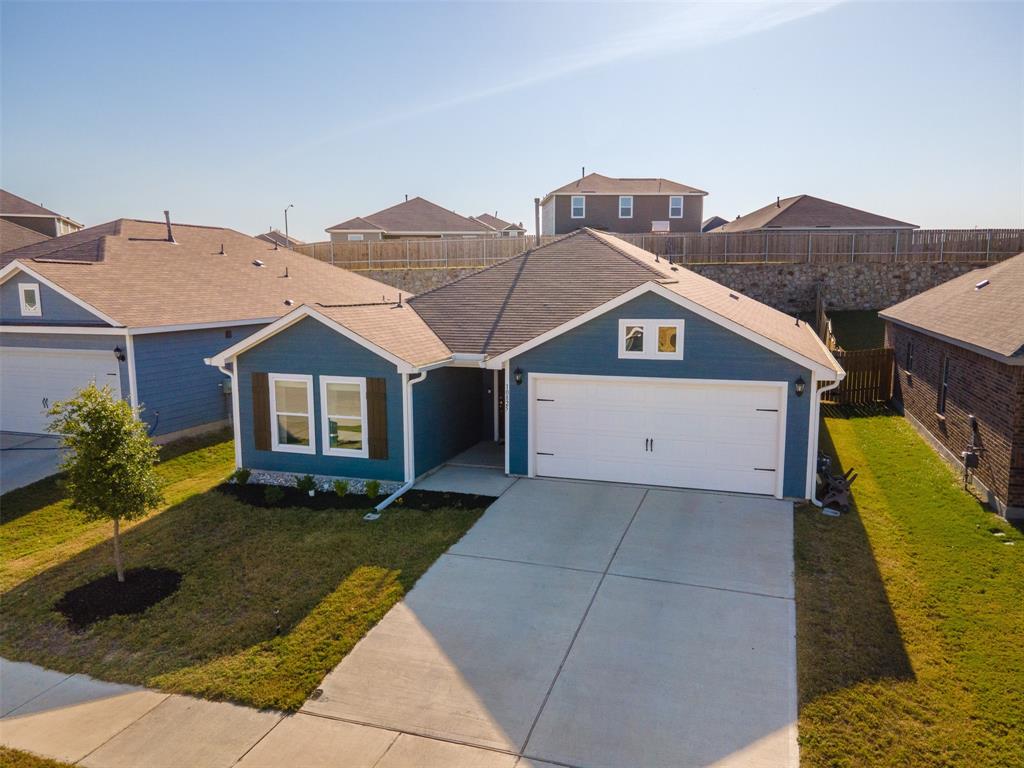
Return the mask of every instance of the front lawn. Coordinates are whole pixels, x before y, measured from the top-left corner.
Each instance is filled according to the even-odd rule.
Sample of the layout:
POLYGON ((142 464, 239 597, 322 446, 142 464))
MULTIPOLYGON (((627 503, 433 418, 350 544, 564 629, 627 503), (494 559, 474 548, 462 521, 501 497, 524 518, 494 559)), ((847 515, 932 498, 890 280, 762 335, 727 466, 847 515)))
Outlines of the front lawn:
POLYGON ((51 479, 0 498, 4 511, 2 561, 5 589, 0 627, 0 655, 67 672, 83 672, 105 680, 131 683, 262 707, 298 709, 322 678, 415 582, 436 558, 461 537, 483 511, 479 508, 422 510, 394 505, 376 523, 362 521, 363 509, 312 510, 300 507, 259 508, 215 488, 232 469, 232 445, 222 438, 164 452, 177 455, 159 467, 168 485, 169 506, 129 528, 123 539, 127 567, 171 568, 184 574, 178 591, 137 616, 113 616, 76 633, 52 607, 66 591, 112 571, 108 525, 86 524, 67 508, 51 479))
POLYGON ((853 487, 855 510, 840 518, 829 518, 807 505, 796 514, 796 551, 801 763, 805 766, 1021 766, 1024 737, 1024 537, 962 490, 956 477, 903 419, 884 410, 865 414, 835 414, 827 420, 822 444, 831 448, 843 468, 855 467, 859 475, 853 487))

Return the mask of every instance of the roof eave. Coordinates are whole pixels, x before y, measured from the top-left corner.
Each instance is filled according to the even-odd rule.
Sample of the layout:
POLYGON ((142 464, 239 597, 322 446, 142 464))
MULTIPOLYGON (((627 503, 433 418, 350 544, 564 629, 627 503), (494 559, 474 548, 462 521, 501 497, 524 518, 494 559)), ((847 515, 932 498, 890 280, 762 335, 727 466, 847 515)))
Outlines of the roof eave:
POLYGON ((1024 355, 1020 354, 1009 355, 977 345, 967 341, 946 335, 913 323, 885 314, 885 309, 877 314, 884 320, 955 346, 960 347, 1001 363, 1011 366, 1024 366, 1024 355))

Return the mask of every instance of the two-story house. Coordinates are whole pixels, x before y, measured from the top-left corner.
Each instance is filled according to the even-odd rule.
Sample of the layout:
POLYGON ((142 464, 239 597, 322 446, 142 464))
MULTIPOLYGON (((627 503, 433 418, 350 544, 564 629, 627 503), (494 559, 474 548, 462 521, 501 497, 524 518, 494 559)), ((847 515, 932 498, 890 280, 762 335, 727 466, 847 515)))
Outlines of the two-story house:
POLYGON ((82 224, 68 217, 45 208, 0 188, 0 219, 38 233, 47 237, 56 237, 77 231, 83 228, 82 224))
POLYGON ((703 199, 708 193, 690 186, 661 178, 612 178, 596 173, 590 173, 547 194, 541 202, 541 230, 543 235, 560 235, 585 227, 616 233, 700 232, 703 218, 703 199))

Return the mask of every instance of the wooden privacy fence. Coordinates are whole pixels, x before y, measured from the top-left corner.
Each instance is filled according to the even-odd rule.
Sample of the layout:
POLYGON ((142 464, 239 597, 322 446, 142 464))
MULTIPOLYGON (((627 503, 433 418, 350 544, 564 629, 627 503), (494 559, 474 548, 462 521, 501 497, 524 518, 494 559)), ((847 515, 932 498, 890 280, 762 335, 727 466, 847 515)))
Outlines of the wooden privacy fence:
POLYGON ((833 355, 846 372, 846 377, 835 390, 825 393, 824 401, 845 405, 864 405, 888 401, 892 395, 894 370, 894 352, 889 347, 863 350, 834 350, 833 355))
MULTIPOLYGON (((687 264, 805 263, 821 265, 849 263, 930 263, 934 262, 983 263, 999 261, 1024 251, 1024 229, 966 230, 930 230, 842 231, 652 234, 618 234, 620 238, 676 263, 687 264)), ((428 239, 371 240, 356 242, 318 242, 295 246, 295 250, 323 261, 352 270, 375 270, 461 268, 484 267, 515 256, 535 246, 535 238, 527 236, 514 238, 428 239)), ((546 243, 558 238, 543 235, 541 242, 546 243)))

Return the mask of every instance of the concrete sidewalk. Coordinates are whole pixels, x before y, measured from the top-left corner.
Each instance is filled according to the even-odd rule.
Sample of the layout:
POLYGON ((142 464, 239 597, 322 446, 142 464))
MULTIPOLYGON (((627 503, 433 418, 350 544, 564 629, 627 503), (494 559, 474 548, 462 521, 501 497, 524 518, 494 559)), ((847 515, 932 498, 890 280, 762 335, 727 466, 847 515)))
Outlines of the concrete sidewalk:
POLYGON ((338 766, 349 768, 544 768, 544 764, 503 753, 307 714, 290 715, 99 681, 84 675, 57 673, 28 663, 0 660, 0 744, 89 768, 258 768, 338 766), (301 759, 296 763, 296 751, 301 746, 301 759))

